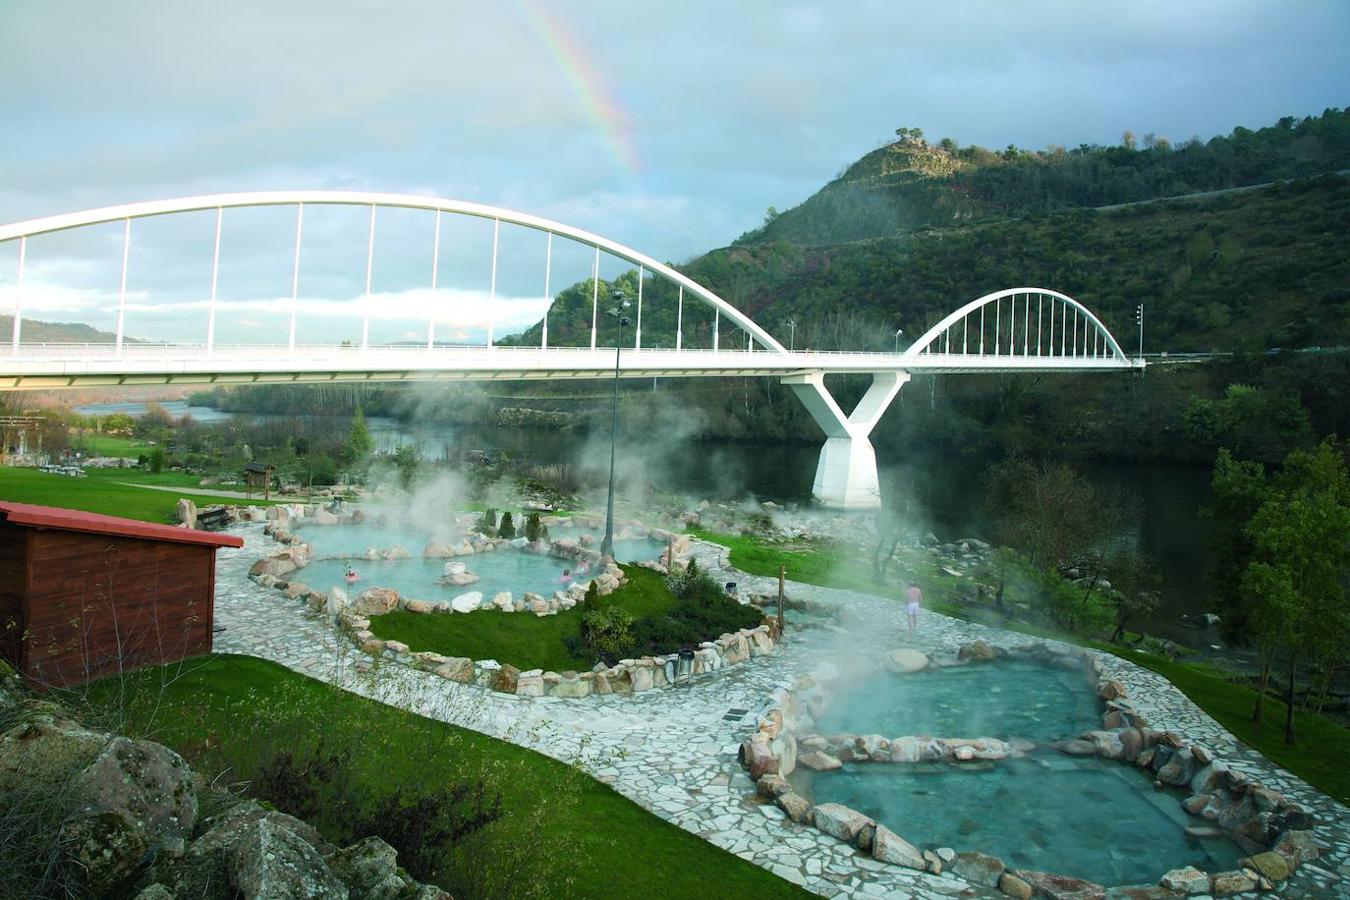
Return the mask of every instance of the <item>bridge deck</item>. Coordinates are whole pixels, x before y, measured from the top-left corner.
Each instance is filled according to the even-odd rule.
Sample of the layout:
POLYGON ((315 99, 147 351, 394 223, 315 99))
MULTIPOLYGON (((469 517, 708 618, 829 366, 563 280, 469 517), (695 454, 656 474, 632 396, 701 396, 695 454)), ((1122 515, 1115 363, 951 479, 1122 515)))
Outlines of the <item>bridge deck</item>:
MULTIPOLYGON (((16 353, 0 355, 0 390, 39 390, 125 384, 198 384, 328 382, 414 382, 418 381, 595 379, 614 376, 616 349, 417 346, 356 348, 327 346, 217 346, 208 352, 204 345, 130 343, 119 351, 111 344, 22 344, 16 353)), ((835 373, 916 372, 947 373, 1119 370, 1143 364, 1105 358, 886 353, 642 349, 625 348, 619 356, 619 375, 624 378, 738 376, 781 376, 810 371, 835 373)))

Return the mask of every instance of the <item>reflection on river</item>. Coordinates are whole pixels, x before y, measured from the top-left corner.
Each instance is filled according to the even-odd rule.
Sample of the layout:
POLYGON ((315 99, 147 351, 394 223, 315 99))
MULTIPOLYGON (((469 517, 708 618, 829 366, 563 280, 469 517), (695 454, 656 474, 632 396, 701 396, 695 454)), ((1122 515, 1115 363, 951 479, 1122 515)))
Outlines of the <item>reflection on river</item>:
MULTIPOLYGON (((1205 612, 1203 578, 1209 560, 1199 510, 1209 499, 1209 472, 1206 468, 1147 463, 1081 462, 1073 463, 1100 491, 1122 490, 1139 495, 1142 515, 1123 530, 1119 539, 1136 543, 1156 562, 1163 576, 1162 602, 1156 621, 1149 624, 1149 632, 1194 644, 1203 641, 1202 632, 1182 626, 1181 617, 1205 612)), ((621 442, 621 473, 630 486, 645 484, 658 491, 732 500, 748 497, 782 503, 801 503, 809 500, 819 447, 807 445, 758 445, 724 441, 670 443, 630 440, 621 442)), ((608 465, 608 435, 568 436, 556 432, 500 427, 416 426, 377 416, 366 419, 378 452, 390 452, 401 444, 415 444, 426 460, 457 458, 469 451, 503 451, 539 464, 566 464, 603 473, 608 465)), ((906 483, 927 512, 928 521, 920 526, 944 540, 989 534, 984 505, 984 473, 989 460, 932 455, 899 458, 890 447, 876 446, 882 486, 906 483)), ((184 400, 160 403, 175 418, 187 414, 202 423, 227 421, 242 415, 188 404, 184 400)), ((105 403, 76 407, 83 415, 141 414, 145 403, 105 403)), ((316 417, 333 420, 333 428, 346 431, 346 416, 316 417)), ((252 415, 253 419, 286 419, 290 416, 252 415)))

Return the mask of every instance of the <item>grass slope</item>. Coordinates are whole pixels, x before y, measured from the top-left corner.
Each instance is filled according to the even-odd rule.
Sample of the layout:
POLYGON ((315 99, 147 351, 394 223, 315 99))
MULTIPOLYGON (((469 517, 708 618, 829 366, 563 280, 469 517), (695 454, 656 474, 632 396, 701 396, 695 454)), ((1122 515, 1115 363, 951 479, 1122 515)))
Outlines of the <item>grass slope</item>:
MULTIPOLYGON (((589 669, 595 659, 572 657, 563 642, 568 636, 580 636, 581 612, 575 607, 555 615, 539 617, 526 613, 502 613, 495 611, 481 611, 463 615, 430 615, 396 611, 371 618, 371 631, 382 639, 406 642, 412 651, 431 651, 450 656, 497 660, 525 670, 536 668, 557 671, 589 669)), ((606 598, 606 602, 623 606, 637 618, 661 614, 673 607, 676 601, 659 574, 640 567, 624 566, 629 582, 606 598)))
MULTIPOLYGON (((127 733, 146 734, 181 751, 207 777, 227 771, 226 781, 236 783, 254 776, 258 765, 278 750, 314 746, 353 748, 351 775, 378 792, 438 785, 483 776, 501 793, 505 817, 488 827, 489 846, 520 848, 513 861, 546 897, 626 898, 644 896, 656 888, 671 896, 700 896, 714 884, 717 895, 751 898, 807 897, 804 891, 656 817, 608 787, 564 763, 496 739, 420 717, 331 688, 272 663, 246 657, 216 655, 176 667, 147 670, 121 681, 104 682, 92 693, 93 706, 114 714, 127 733)), ((312 818, 322 831, 328 818, 343 816, 343 810, 324 810, 312 818)), ((519 884, 506 896, 528 894, 519 884)))
POLYGON ((262 501, 237 500, 193 494, 187 489, 182 494, 147 489, 115 483, 125 474, 125 470, 106 470, 82 479, 44 473, 34 469, 0 468, 0 499, 11 501, 75 509, 165 524, 172 520, 177 499, 181 496, 193 499, 198 506, 219 504, 262 505, 262 501))

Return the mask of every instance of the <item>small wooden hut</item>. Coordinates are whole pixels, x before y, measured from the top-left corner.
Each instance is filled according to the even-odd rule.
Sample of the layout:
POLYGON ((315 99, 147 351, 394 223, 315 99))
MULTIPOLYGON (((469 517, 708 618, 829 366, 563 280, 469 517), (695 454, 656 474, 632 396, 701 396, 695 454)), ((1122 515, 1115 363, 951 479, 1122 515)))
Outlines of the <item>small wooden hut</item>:
POLYGON ((252 492, 260 487, 264 493, 264 500, 270 500, 270 487, 273 475, 274 467, 269 464, 254 462, 247 462, 244 467, 246 491, 246 496, 251 497, 252 492))
POLYGON ((0 501, 0 653, 29 682, 37 687, 62 686, 210 652, 212 645, 216 549, 242 546, 242 538, 58 508, 0 501))

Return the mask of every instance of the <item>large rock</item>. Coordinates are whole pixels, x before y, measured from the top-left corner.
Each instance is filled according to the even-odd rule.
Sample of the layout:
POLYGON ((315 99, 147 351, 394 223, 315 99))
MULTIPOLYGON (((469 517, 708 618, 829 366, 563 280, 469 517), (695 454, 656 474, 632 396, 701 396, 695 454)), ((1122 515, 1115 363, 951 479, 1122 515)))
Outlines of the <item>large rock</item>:
POLYGON ((480 580, 479 576, 473 573, 465 571, 456 574, 446 575, 440 579, 440 583, 448 586, 457 587, 466 586, 474 583, 480 580))
POLYGON ((289 554, 280 554, 256 561, 249 569, 249 576, 256 576, 268 575, 278 578, 293 571, 298 567, 289 554))
POLYGON ((1287 879, 1292 871, 1289 862, 1284 856, 1272 851, 1266 851, 1239 861, 1241 866, 1251 869, 1272 882, 1281 882, 1287 879))
POLYGON ((1050 900, 1104 900, 1106 892, 1104 887, 1089 881, 1064 875, 1019 869, 1012 872, 1014 876, 1031 886, 1034 896, 1046 898, 1050 900))
POLYGON ((434 612, 436 604, 431 601, 414 599, 405 601, 402 608, 409 613, 420 614, 428 614, 434 612))
POLYGON ((519 686, 520 679, 523 673, 515 666, 508 663, 497 667, 493 674, 492 689, 505 693, 520 693, 519 686))
POLYGON ((880 861, 922 871, 926 868, 926 863, 920 850, 881 824, 877 823, 871 850, 873 857, 880 861))
POLYGON ((435 668, 434 673, 440 677, 466 684, 473 680, 473 663, 471 659, 465 658, 450 658, 447 662, 435 668))
POLYGON ((116 813, 148 838, 150 843, 171 854, 181 853, 197 819, 197 800, 187 765, 177 753, 159 744, 118 736, 108 742, 99 754, 73 781, 70 788, 86 809, 104 813, 116 813))
POLYGON ((467 613, 476 610, 481 606, 483 597, 482 592, 476 591, 471 591, 457 596, 450 601, 451 608, 457 612, 462 613, 467 613))
POLYGON ((1314 832, 1307 830, 1289 830, 1284 833, 1272 849, 1287 860, 1293 869, 1304 863, 1316 859, 1322 854, 1322 848, 1316 843, 1314 832))
POLYGON ((1226 897, 1257 890, 1257 881, 1242 870, 1233 870, 1214 874, 1210 876, 1210 893, 1216 897, 1226 897))
POLYGON ((368 588, 356 596, 350 608, 355 612, 364 616, 379 615, 387 613, 397 608, 399 604, 399 595, 392 588, 368 588))
POLYGON ((398 898, 410 885, 398 874, 397 851, 379 837, 367 837, 348 847, 337 851, 329 858, 328 863, 333 872, 348 888, 352 898, 398 898))
POLYGON ((848 807, 834 803, 826 803, 815 806, 815 825, 821 831, 863 849, 868 849, 871 845, 875 832, 876 823, 870 818, 848 807))
POLYGON ((951 869, 961 877, 970 882, 990 887, 997 887, 1006 867, 1001 859, 985 854, 976 852, 959 853, 951 869))
POLYGON ((757 733, 741 744, 739 755, 741 763, 749 771, 752 781, 757 781, 766 774, 777 774, 779 770, 779 761, 772 754, 768 737, 762 733, 757 733))
POLYGON ((279 900, 347 900, 349 892, 312 845, 282 823, 264 817, 249 831, 235 848, 231 861, 232 881, 235 887, 247 897, 272 898, 279 900))
POLYGON ((175 511, 178 521, 190 529, 196 529, 198 512, 195 504, 190 498, 180 498, 177 502, 175 511))
POLYGON ((467 567, 465 563, 461 561, 452 561, 444 564, 442 572, 443 577, 446 577, 463 574, 467 571, 467 567))
POLYGON ((841 768, 843 763, 836 757, 821 750, 817 750, 800 755, 796 761, 803 767, 817 771, 828 771, 841 768))
POLYGON ((1188 895, 1208 893, 1210 886, 1210 881, 1207 874, 1192 866, 1171 870, 1164 874, 1160 880, 1160 885, 1167 889, 1188 895))
POLYGON ((452 551, 446 544, 439 542, 433 541, 427 543, 423 549, 423 556, 426 558, 446 558, 452 556, 452 551))
POLYGON ((920 651, 902 648, 890 651, 886 659, 886 666, 890 671, 898 673, 908 673, 915 672, 925 669, 929 664, 929 657, 920 651))
POLYGON ((315 525, 328 526, 337 525, 339 521, 337 516, 327 510, 319 509, 311 516, 307 517, 310 523, 315 525))
POLYGON ((776 805, 785 812, 790 820, 799 824, 812 824, 814 815, 813 808, 809 801, 794 792, 788 791, 778 795, 775 800, 776 805))
POLYGON ((961 646, 958 652, 958 659, 964 661, 989 661, 997 658, 997 652, 983 640, 978 640, 961 646))

